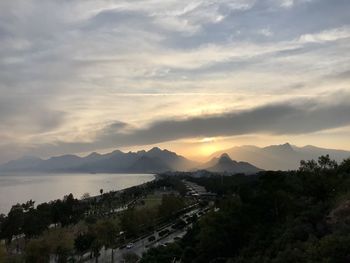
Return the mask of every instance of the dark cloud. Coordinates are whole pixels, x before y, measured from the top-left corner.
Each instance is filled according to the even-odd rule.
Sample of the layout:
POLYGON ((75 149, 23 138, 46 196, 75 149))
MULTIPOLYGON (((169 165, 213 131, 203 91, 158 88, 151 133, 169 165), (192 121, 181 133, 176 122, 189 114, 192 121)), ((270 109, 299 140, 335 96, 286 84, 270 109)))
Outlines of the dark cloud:
POLYGON ((153 123, 147 128, 136 130, 129 134, 116 134, 116 143, 137 144, 151 144, 166 141, 194 137, 228 136, 257 133, 284 134, 301 134, 345 126, 350 124, 350 107, 349 103, 328 105, 326 106, 308 102, 303 105, 283 104, 269 105, 242 112, 233 112, 220 115, 186 119, 182 120, 166 120, 153 123), (119 135, 123 140, 118 140, 119 135))
MULTIPOLYGON (((7 138, 12 141, 1 149, 0 161, 8 150, 8 156, 26 151, 43 155, 85 151, 122 146, 141 145, 199 136, 228 136, 248 133, 293 134, 311 133, 316 131, 349 125, 348 106, 333 98, 334 104, 310 102, 286 104, 276 104, 244 111, 204 117, 155 121, 159 116, 181 114, 181 110, 171 111, 171 107, 180 107, 183 98, 165 99, 141 99, 142 94, 199 93, 215 92, 232 95, 233 105, 239 101, 237 93, 254 92, 259 97, 255 105, 261 105, 264 95, 274 95, 273 102, 283 92, 292 100, 294 96, 311 94, 308 86, 314 80, 327 76, 328 84, 349 79, 348 65, 349 37, 329 37, 329 33, 336 34, 342 28, 348 31, 350 0, 295 0, 293 6, 283 7, 283 0, 233 1, 137 1, 49 0, 41 2, 34 0, 0 1, 0 139, 7 138), (150 119, 150 126, 137 128, 124 122, 108 125, 102 130, 93 130, 92 126, 110 123, 110 119, 129 120, 133 124, 139 120, 150 119), (135 97, 118 97, 122 93, 140 94, 140 103, 135 103, 135 97), (301 36, 316 34, 316 41, 300 41, 301 36), (92 142, 85 142, 96 132, 98 137, 92 142), (82 142, 70 143, 56 140, 75 141, 79 135, 82 142), (237 7, 241 3, 249 3, 245 9, 237 7), (317 41, 318 34, 323 34, 324 41, 317 41), (286 84, 278 81, 286 75, 286 84), (167 110, 162 110, 160 105, 166 105, 167 110), (256 80, 257 85, 251 85, 252 80, 256 80), (243 52, 251 47, 252 52, 243 52), (235 55, 229 53, 236 48, 235 55), (151 104, 155 109, 147 110, 151 104), (340 71, 332 76, 327 74, 340 71)), ((213 98, 208 104, 220 104, 221 108, 231 108, 231 104, 213 98)), ((199 107, 191 94, 184 98, 194 108, 199 107)), ((319 97, 328 87, 319 85, 319 90, 310 96, 319 97)), ((188 108, 182 111, 188 113, 188 108)))
POLYGON ((344 100, 337 103, 323 103, 308 100, 294 103, 276 104, 263 106, 249 110, 237 112, 229 112, 224 114, 193 118, 161 120, 152 123, 147 127, 125 131, 124 128, 128 126, 127 124, 118 122, 108 126, 100 132, 95 141, 90 143, 70 143, 58 142, 52 145, 41 145, 36 151, 48 154, 70 152, 80 152, 106 148, 119 147, 154 144, 181 139, 204 137, 227 136, 236 136, 246 134, 258 134, 293 135, 309 133, 330 129, 342 127, 350 125, 350 105, 344 100))

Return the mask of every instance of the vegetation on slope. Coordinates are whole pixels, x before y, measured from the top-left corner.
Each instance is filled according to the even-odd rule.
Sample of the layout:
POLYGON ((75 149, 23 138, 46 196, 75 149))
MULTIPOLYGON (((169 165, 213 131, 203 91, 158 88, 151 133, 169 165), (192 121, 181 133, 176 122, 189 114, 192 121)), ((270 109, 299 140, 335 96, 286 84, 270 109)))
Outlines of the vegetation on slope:
POLYGON ((258 263, 267 262, 283 263, 294 262, 350 262, 350 160, 346 160, 339 165, 327 156, 321 156, 318 161, 302 161, 299 171, 281 172, 262 172, 255 178, 244 178, 240 176, 234 176, 187 179, 206 186, 210 191, 214 191, 222 197, 217 201, 218 212, 212 212, 202 218, 187 235, 184 239, 170 246, 152 249, 144 255, 142 262, 171 262, 173 258, 181 259, 181 262, 233 262, 237 263, 254 262, 258 263))

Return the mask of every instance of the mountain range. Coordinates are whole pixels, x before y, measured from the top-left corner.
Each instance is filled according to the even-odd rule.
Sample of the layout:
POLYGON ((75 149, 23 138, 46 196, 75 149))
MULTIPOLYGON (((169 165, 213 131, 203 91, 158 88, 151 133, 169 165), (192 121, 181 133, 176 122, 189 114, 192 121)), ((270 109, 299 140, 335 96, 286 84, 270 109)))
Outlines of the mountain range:
POLYGON ((249 146, 241 146, 235 147, 214 153, 212 157, 220 156, 221 154, 226 153, 232 158, 236 160, 243 160, 265 170, 293 170, 298 168, 301 160, 309 160, 313 159, 317 160, 319 156, 329 154, 330 158, 340 162, 350 157, 350 151, 321 148, 310 145, 299 147, 287 143, 279 145, 273 145, 265 147, 249 146))
POLYGON ((316 159, 322 155, 329 154, 331 158, 339 162, 350 157, 350 152, 348 151, 320 148, 313 146, 297 147, 287 143, 280 145, 272 145, 267 147, 247 146, 243 146, 235 147, 214 153, 209 161, 203 164, 195 162, 173 152, 155 147, 148 151, 128 152, 127 153, 117 150, 106 154, 92 153, 84 157, 80 157, 75 155, 65 155, 44 159, 28 156, 0 165, 0 172, 71 172, 94 173, 156 173, 168 171, 186 171, 205 170, 213 172, 220 172, 253 174, 263 170, 293 170, 299 167, 300 160, 305 160, 316 159))
POLYGON ((35 157, 28 156, 12 161, 0 166, 0 171, 7 172, 20 172, 24 171, 29 172, 78 172, 101 173, 110 173, 114 172, 127 173, 151 173, 169 171, 182 170, 180 171, 188 170, 196 166, 197 163, 189 160, 184 157, 172 152, 155 147, 148 151, 129 152, 127 153, 117 150, 106 154, 92 153, 85 157, 81 157, 74 155, 65 155, 56 157, 52 157, 46 160, 35 157))
POLYGON ((117 150, 106 154, 92 153, 84 157, 80 157, 75 155, 64 155, 56 157, 52 157, 46 160, 35 157, 28 156, 12 161, 0 166, 0 171, 5 172, 73 172, 96 173, 156 173, 168 171, 194 171, 200 169, 215 172, 242 173, 249 174, 258 173, 260 169, 246 162, 237 162, 232 160, 227 154, 223 154, 219 157, 215 157, 204 165, 187 159, 173 152, 155 147, 148 151, 129 152, 127 153, 117 150))

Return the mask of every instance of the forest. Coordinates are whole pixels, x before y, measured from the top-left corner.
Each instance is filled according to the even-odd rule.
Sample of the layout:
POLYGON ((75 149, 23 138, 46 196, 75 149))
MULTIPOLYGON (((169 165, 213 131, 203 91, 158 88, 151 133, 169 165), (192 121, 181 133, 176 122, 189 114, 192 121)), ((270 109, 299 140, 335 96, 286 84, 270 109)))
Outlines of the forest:
POLYGON ((153 248, 144 255, 142 262, 170 262, 175 258, 184 262, 214 262, 251 263, 273 262, 277 263, 308 262, 341 263, 350 262, 350 158, 338 164, 327 156, 322 156, 317 160, 301 161, 299 171, 271 171, 263 172, 254 177, 237 176, 216 176, 188 179, 204 186, 209 190, 218 193, 219 197, 216 204, 220 210, 211 212, 196 223, 183 239, 166 247, 153 248))

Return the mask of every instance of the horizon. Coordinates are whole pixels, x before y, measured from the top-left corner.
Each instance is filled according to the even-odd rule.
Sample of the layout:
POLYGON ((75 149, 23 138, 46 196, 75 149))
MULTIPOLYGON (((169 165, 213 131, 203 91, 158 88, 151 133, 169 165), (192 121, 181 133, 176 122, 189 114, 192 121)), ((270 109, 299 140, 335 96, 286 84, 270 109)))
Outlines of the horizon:
MULTIPOLYGON (((194 161, 201 163, 209 161, 213 158, 217 158, 224 154, 228 154, 225 152, 231 150, 229 149, 244 147, 256 147, 262 149, 268 147, 289 145, 292 147, 302 148, 307 147, 314 147, 322 149, 340 151, 346 151, 350 152, 349 150, 343 149, 338 149, 322 147, 315 145, 307 144, 309 145, 297 145, 287 142, 283 143, 267 145, 251 145, 247 144, 241 145, 237 145, 227 148, 217 149, 209 154, 200 156, 196 155, 195 157, 188 156, 182 153, 177 151, 170 148, 165 148, 157 146, 151 146, 143 148, 137 148, 127 150, 121 149, 107 149, 104 151, 95 151, 83 153, 73 154, 69 154, 55 155, 46 157, 42 157, 33 155, 24 155, 16 159, 9 161, 14 161, 19 159, 28 158, 39 158, 43 160, 49 160, 47 159, 68 155, 74 155, 83 158, 88 156, 94 153, 101 155, 107 154, 112 152, 119 151, 123 153, 128 153, 130 152, 135 153, 143 151, 147 152, 153 149, 157 148, 163 151, 168 151, 172 152, 189 160, 194 161)), ((238 161, 247 161, 245 160, 235 160, 238 161)), ((0 165, 7 163, 0 163, 0 165)))
POLYGON ((43 3, 36 0, 6 0, 0 2, 0 164, 26 155, 36 155, 44 158, 65 154, 79 154, 96 151, 146 149, 155 146, 171 149, 191 159, 202 159, 217 151, 239 145, 270 145, 288 141, 296 145, 315 145, 325 148, 350 150, 350 88, 350 58, 348 52, 350 45, 350 2, 341 0, 256 0, 177 1, 96 1, 90 0, 64 1, 48 0, 43 3))

